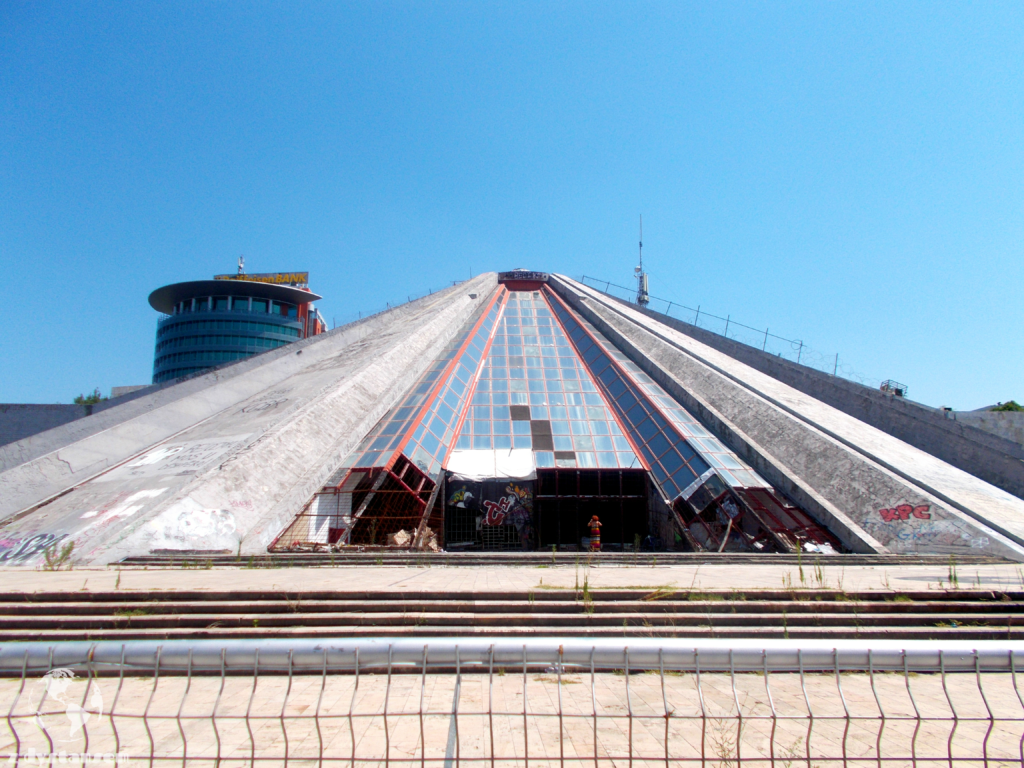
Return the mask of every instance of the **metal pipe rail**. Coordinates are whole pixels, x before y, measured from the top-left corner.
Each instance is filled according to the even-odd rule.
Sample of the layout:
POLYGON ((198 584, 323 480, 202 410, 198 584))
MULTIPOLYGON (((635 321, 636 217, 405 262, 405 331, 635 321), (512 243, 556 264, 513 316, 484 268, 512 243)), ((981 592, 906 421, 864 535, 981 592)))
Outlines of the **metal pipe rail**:
POLYGON ((623 641, 542 638, 517 640, 482 638, 336 640, 294 639, 280 640, 12 643, 0 646, 0 718, 5 719, 7 736, 0 739, 0 757, 12 765, 177 763, 182 765, 282 763, 404 766, 515 765, 633 766, 634 762, 712 766, 875 765, 1020 765, 1024 760, 1024 704, 1016 670, 1024 658, 1024 643, 800 641, 650 639, 623 641))
POLYGON ((605 639, 581 639, 437 638, 422 639, 341 639, 329 642, 319 639, 224 640, 24 642, 0 645, 0 676, 19 676, 59 667, 96 672, 102 669, 133 674, 238 671, 320 673, 325 668, 332 673, 387 667, 395 669, 422 668, 424 647, 429 650, 428 667, 450 668, 458 661, 464 671, 512 665, 577 667, 639 671, 655 670, 725 672, 857 671, 964 672, 1013 672, 1024 665, 1024 643, 1020 642, 807 640, 731 639, 720 641, 673 639, 632 639, 627 643, 605 639))
MULTIPOLYGON (((839 376, 874 389, 878 387, 882 380, 859 373, 847 364, 841 363, 839 353, 826 354, 809 346, 799 339, 789 339, 769 332, 768 328, 762 329, 749 326, 732 319, 730 314, 725 319, 708 311, 699 305, 695 308, 687 306, 676 301, 648 295, 651 311, 655 311, 653 304, 660 302, 664 307, 661 313, 724 337, 770 353, 834 376, 839 376), (674 307, 693 317, 686 319, 671 315, 674 307)), ((582 275, 579 282, 628 303, 634 303, 635 289, 590 276, 582 275)))

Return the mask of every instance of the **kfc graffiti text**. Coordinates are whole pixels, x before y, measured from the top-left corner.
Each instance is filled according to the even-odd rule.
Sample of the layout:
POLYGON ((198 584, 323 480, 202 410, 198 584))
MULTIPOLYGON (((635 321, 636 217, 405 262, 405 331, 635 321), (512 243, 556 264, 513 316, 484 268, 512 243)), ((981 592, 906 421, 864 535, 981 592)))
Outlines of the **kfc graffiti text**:
POLYGON ((890 509, 880 509, 879 514, 884 522, 905 521, 912 517, 925 520, 931 519, 930 509, 930 505, 912 506, 908 504, 903 504, 890 509))

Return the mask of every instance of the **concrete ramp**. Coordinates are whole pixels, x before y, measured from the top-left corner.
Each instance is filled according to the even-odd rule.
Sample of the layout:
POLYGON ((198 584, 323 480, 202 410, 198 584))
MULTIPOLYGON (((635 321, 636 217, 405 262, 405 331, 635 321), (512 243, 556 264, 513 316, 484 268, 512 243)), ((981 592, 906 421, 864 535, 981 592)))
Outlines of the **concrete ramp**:
POLYGON ((989 554, 1024 561, 1024 501, 947 463, 850 416, 579 282, 560 276, 551 283, 571 305, 765 477, 833 531, 854 552, 989 554))
POLYGON ((86 418, 0 448, 0 563, 38 565, 46 548, 73 541, 75 561, 97 564, 152 552, 261 553, 354 446, 430 364, 497 284, 492 273, 320 336, 274 350, 154 392, 86 418))

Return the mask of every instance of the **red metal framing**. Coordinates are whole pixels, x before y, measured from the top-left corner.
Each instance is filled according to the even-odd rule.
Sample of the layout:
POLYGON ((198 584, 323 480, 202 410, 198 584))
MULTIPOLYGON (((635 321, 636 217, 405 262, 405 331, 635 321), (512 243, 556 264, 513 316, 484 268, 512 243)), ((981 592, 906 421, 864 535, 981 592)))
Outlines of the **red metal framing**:
POLYGON ((467 397, 461 413, 456 421, 453 438, 446 450, 442 463, 442 467, 446 467, 453 451, 459 435, 472 403, 472 399, 476 392, 482 367, 485 365, 499 322, 503 316, 509 293, 504 284, 498 286, 503 292, 501 296, 502 306, 500 307, 493 326, 484 346, 480 360, 467 387, 467 397))
MULTIPOLYGON (((463 354, 496 302, 503 299, 507 292, 503 285, 499 285, 481 313, 477 321, 467 335, 465 340, 439 375, 433 386, 421 405, 418 414, 410 424, 402 440, 398 445, 384 467, 389 469, 393 466, 399 455, 403 453, 416 429, 422 422, 431 405, 444 385, 451 373, 457 366, 463 354)), ((443 463, 447 461, 448 453, 446 453, 443 463)), ((457 439, 458 431, 453 434, 457 439)), ((474 380, 472 388, 476 389, 474 380)), ((481 362, 486 358, 482 356, 481 362)), ((493 328, 491 335, 493 337, 493 328)))
POLYGON ((754 487, 741 489, 743 500, 754 510, 770 518, 772 522, 788 534, 796 538, 800 533, 815 544, 828 544, 838 550, 841 545, 837 538, 830 531, 814 521, 800 508, 787 506, 777 497, 772 489, 754 487), (769 507, 765 500, 758 496, 763 493, 783 513, 793 521, 793 527, 787 527, 769 507))
MULTIPOLYGON (((829 539, 827 530, 815 523, 800 509, 793 507, 803 520, 794 520, 797 525, 792 528, 786 528, 766 506, 762 500, 758 499, 758 503, 763 509, 757 511, 765 514, 788 535, 795 538, 797 533, 801 533, 816 544, 827 543, 834 546, 837 542, 829 539)), ((580 320, 578 313, 574 312, 570 307, 547 286, 546 290, 550 292, 570 314, 574 316, 586 335, 605 352, 611 362, 638 390, 652 407, 657 409, 661 416, 679 432, 673 421, 666 415, 660 406, 645 392, 631 372, 624 368, 594 337, 580 320)), ((755 486, 749 487, 741 486, 733 489, 734 493, 740 490, 749 491, 762 491, 768 494, 779 507, 792 516, 792 512, 775 498, 775 491, 772 487, 755 486)), ((749 500, 745 497, 740 498, 749 505, 749 500)), ((637 455, 644 461, 642 454, 636 450, 637 455)), ((758 520, 760 524, 765 527, 765 521, 758 520)), ((582 360, 582 354, 577 350, 578 353, 582 360)), ((628 435, 627 431, 623 430, 624 434, 628 435)), ((603 387, 603 381, 599 385, 603 387)), ((686 438, 680 433, 680 437, 686 438)), ((772 534, 778 536, 777 532, 772 534)))
MULTIPOLYGON (((420 496, 426 483, 432 480, 407 458, 407 462, 400 475, 393 471, 395 464, 403 454, 416 428, 420 425, 439 392, 460 361, 465 351, 497 302, 503 301, 509 292, 500 284, 493 293, 463 342, 439 374, 434 384, 425 397, 416 416, 410 424, 400 442, 386 463, 380 467, 350 467, 337 487, 341 487, 353 471, 361 470, 368 471, 380 470, 388 475, 414 499, 422 517, 426 503, 420 496), (415 490, 403 480, 410 468, 414 469, 420 477, 415 490)), ((501 310, 499 306, 498 315, 481 353, 481 357, 471 379, 467 384, 467 397, 453 434, 456 439, 475 390, 481 367, 486 359, 501 310)), ((443 466, 451 452, 450 444, 442 462, 443 466)), ((357 520, 354 520, 348 535, 355 529, 357 520)), ((368 499, 378 492, 370 490, 368 499)))
MULTIPOLYGON (((460 360, 466 348, 496 302, 503 299, 507 292, 503 285, 499 285, 488 301, 486 308, 482 311, 477 321, 467 335, 465 340, 440 373, 433 386, 424 399, 416 416, 406 431, 405 435, 382 468, 394 476, 391 471, 395 464, 402 455, 416 429, 420 425, 439 391, 460 360)), ((349 468, 339 486, 343 484, 352 471, 359 470, 373 470, 375 467, 366 467, 354 466, 349 468)), ((409 492, 417 496, 418 492, 409 488, 409 492)), ((453 434, 457 437, 457 429, 453 434)), ((407 464, 413 466, 411 460, 407 464)))

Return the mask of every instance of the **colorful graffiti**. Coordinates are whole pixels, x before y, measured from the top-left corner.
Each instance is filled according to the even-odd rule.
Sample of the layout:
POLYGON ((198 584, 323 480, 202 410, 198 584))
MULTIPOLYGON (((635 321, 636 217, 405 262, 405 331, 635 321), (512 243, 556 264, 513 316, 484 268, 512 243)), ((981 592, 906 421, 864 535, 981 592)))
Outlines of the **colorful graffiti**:
POLYGON ((512 524, 518 527, 529 524, 532 511, 532 493, 530 489, 514 484, 509 484, 505 489, 506 495, 496 501, 484 500, 483 505, 486 512, 482 524, 490 526, 496 526, 506 524, 512 524))
POLYGON ((890 509, 882 509, 878 510, 880 516, 884 522, 904 521, 910 519, 912 515, 914 518, 926 520, 931 519, 930 509, 930 505, 912 506, 908 504, 902 504, 890 509))
POLYGON ((511 543, 515 539, 509 536, 508 528, 513 527, 523 548, 528 549, 532 546, 533 536, 532 523, 534 496, 533 483, 510 480, 488 480, 481 482, 466 481, 450 485, 447 497, 446 536, 454 537, 452 541, 500 542, 511 543))
POLYGON ((914 552, 918 551, 949 552, 969 550, 993 552, 994 545, 998 550, 997 544, 988 536, 983 535, 968 522, 956 519, 948 519, 941 509, 933 509, 931 505, 919 505, 901 504, 889 509, 877 510, 878 516, 865 521, 865 529, 880 542, 898 552, 914 552))
POLYGON ((67 538, 68 534, 53 534, 45 533, 36 535, 24 540, 16 539, 0 539, 0 563, 23 563, 32 558, 40 555, 46 550, 67 538))
POLYGON ((466 489, 468 488, 464 485, 452 494, 448 501, 448 505, 465 508, 473 498, 473 494, 466 489))

